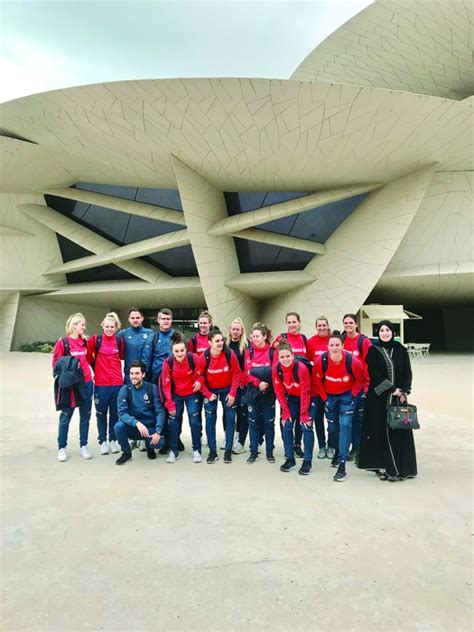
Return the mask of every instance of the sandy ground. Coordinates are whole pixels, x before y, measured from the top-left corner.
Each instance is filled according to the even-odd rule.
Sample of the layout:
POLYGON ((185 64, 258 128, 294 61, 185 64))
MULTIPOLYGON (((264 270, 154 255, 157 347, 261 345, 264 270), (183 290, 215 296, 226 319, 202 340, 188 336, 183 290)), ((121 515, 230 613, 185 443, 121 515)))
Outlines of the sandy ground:
POLYGON ((163 456, 153 462, 135 451, 133 461, 120 468, 114 465, 115 455, 99 456, 94 421, 91 425, 92 461, 83 461, 78 454, 78 426, 75 414, 70 431, 70 460, 62 465, 56 459, 57 416, 53 407, 48 355, 12 353, 2 355, 2 528, 3 630, 188 630, 267 630, 462 631, 471 629, 472 582, 471 563, 472 440, 472 356, 437 356, 414 362, 414 401, 419 406, 422 429, 416 433, 420 476, 414 480, 393 484, 380 482, 374 475, 350 467, 346 483, 334 484, 328 460, 317 461, 310 477, 279 473, 283 449, 278 435, 275 466, 261 460, 249 467, 245 455, 235 456, 232 465, 191 463, 189 429, 185 434, 186 451, 175 465, 166 464, 163 456))

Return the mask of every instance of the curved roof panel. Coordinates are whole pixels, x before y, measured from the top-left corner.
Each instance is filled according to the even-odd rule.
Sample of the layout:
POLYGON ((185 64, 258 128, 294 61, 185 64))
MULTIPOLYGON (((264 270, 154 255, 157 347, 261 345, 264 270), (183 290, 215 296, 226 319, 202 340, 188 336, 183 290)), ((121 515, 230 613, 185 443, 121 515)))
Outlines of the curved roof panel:
POLYGON ((291 79, 329 82, 386 88, 459 100, 474 94, 473 49, 473 4, 468 0, 378 0, 351 19, 313 50, 293 73, 291 79))

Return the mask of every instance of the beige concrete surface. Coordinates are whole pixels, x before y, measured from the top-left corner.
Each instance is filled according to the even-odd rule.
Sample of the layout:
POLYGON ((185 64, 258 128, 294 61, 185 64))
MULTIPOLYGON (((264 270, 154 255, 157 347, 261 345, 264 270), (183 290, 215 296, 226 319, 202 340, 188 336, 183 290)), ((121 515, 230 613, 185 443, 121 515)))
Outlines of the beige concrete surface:
POLYGON ((334 484, 328 461, 316 461, 312 475, 304 479, 294 471, 286 476, 277 470, 282 460, 282 445, 278 434, 275 466, 262 460, 249 467, 245 455, 235 456, 232 465, 191 463, 189 431, 185 432, 186 451, 175 465, 167 465, 162 457, 153 463, 134 451, 134 460, 121 468, 114 466, 115 456, 98 456, 95 421, 90 431, 93 461, 83 462, 78 453, 78 423, 75 415, 70 430, 70 460, 63 464, 56 461, 57 416, 53 406, 48 354, 2 354, 2 460, 2 539, 3 631, 43 631, 104 630, 199 630, 400 631, 463 631, 471 629, 472 581, 470 552, 472 484, 472 356, 436 356, 415 362, 413 402, 419 405, 422 428, 417 434, 419 478, 398 484, 380 483, 376 477, 350 466, 346 483, 334 484))

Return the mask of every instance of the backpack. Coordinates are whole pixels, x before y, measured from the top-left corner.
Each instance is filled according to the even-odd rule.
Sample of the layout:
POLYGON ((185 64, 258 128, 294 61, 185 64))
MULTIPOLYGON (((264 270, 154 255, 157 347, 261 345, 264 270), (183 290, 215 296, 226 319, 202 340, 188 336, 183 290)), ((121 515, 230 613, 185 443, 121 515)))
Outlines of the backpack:
MULTIPOLYGON (((166 397, 164 391, 162 380, 162 371, 158 380, 158 391, 160 399, 163 403, 166 401, 166 397)), ((187 352, 186 355, 189 365, 192 371, 196 370, 195 369, 195 364, 192 352, 187 352)), ((175 356, 171 355, 165 360, 168 364, 171 375, 173 371, 174 361, 174 357, 175 356)), ((171 379, 171 395, 175 394, 174 393, 173 383, 171 379)))
MULTIPOLYGON (((62 344, 63 342, 64 351, 63 355, 66 356, 70 356, 70 346, 67 337, 63 337, 62 339, 61 337, 62 344)), ((87 342, 83 337, 83 346, 85 347, 87 346, 87 342)))
MULTIPOLYGON (((357 344, 358 350, 360 357, 362 357, 364 340, 368 339, 368 337, 363 334, 360 334, 359 339, 358 337, 357 344)), ((347 337, 347 334, 343 334, 342 337, 343 343, 347 337)))
MULTIPOLYGON (((97 335, 95 343, 95 356, 92 365, 93 369, 97 359, 97 356, 102 345, 103 339, 103 335, 97 335)), ((117 348, 119 352, 119 357, 124 355, 124 341, 123 337, 117 338, 116 334, 115 337, 117 345, 117 348)))
MULTIPOLYGON (((345 351, 345 364, 347 373, 354 378, 354 374, 352 368, 352 353, 345 351)), ((322 367, 323 375, 323 380, 325 379, 325 375, 327 371, 328 367, 328 352, 324 352, 321 356, 322 367)))
MULTIPOLYGON (((303 356, 299 356, 295 355, 295 361, 293 367, 293 376, 294 380, 298 385, 299 381, 299 377, 298 372, 300 362, 305 365, 309 372, 311 377, 312 366, 310 362, 307 358, 303 356)), ((283 381, 283 370, 279 361, 276 368, 277 374, 281 381, 283 381)))
MULTIPOLYGON (((269 347, 269 353, 270 365, 273 365, 273 358, 275 350, 273 347, 269 347)), ((254 347, 249 345, 248 350, 249 348, 249 353, 250 359, 253 359, 255 351, 255 349, 254 347)))
MULTIPOLYGON (((153 384, 149 382, 144 382, 146 386, 147 394, 150 402, 153 402, 153 384)), ((127 389, 127 395, 126 397, 128 406, 132 406, 132 390, 133 386, 128 384, 127 389)))
MULTIPOLYGON (((206 361, 204 372, 207 372, 208 369, 210 364, 211 359, 210 354, 210 349, 206 349, 204 352, 204 356, 206 361)), ((224 346, 223 352, 225 355, 226 360, 229 368, 230 370, 231 364, 231 356, 232 352, 229 348, 225 347, 224 346)))

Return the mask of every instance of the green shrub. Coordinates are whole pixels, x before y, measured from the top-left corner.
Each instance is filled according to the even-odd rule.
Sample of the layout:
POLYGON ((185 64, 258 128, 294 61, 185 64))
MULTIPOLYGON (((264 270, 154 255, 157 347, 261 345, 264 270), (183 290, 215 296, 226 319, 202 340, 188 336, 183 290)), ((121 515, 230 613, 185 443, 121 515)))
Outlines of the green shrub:
POLYGON ((24 352, 33 352, 52 353, 54 346, 55 342, 45 341, 34 341, 36 342, 24 344, 20 346, 19 351, 24 352))

